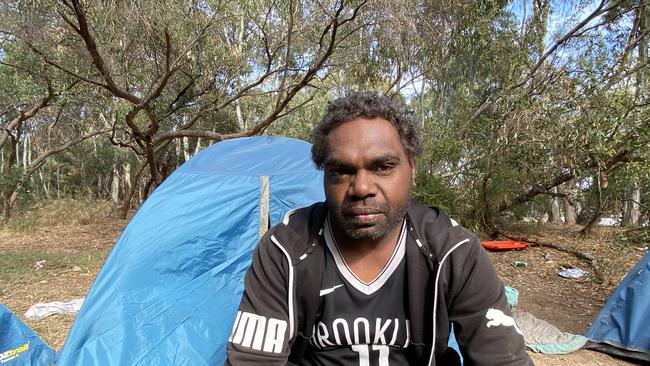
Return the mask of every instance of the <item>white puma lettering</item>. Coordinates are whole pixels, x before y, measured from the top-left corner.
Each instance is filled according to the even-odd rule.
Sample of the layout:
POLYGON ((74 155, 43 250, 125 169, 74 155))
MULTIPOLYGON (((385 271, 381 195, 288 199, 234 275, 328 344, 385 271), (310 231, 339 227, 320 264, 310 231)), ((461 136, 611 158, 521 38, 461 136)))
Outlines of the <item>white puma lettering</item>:
POLYGON ((520 335, 524 335, 521 331, 517 326, 513 318, 504 314, 501 310, 490 308, 486 314, 486 318, 488 319, 487 326, 489 328, 493 326, 512 326, 520 335))

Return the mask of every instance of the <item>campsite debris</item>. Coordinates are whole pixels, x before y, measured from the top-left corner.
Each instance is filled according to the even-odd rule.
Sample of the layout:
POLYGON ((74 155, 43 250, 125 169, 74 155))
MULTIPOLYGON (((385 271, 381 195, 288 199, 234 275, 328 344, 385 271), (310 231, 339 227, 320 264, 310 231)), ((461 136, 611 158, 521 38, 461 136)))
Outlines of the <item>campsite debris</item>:
POLYGON ((506 296, 510 310, 514 312, 514 310, 518 304, 518 300, 519 292, 516 288, 508 286, 504 286, 506 296))
POLYGON ((72 269, 72 271, 73 271, 77 272, 81 270, 82 269, 78 266, 74 266, 72 269))
POLYGON ((545 253, 543 256, 543 260, 547 263, 549 263, 553 262, 551 255, 549 253, 545 253))
POLYGON ((33 267, 36 269, 42 269, 47 261, 45 260, 41 260, 36 262, 35 263, 33 267))
POLYGON ((528 243, 520 241, 508 240, 497 240, 493 241, 484 241, 480 244, 485 248, 491 250, 510 250, 514 249, 519 250, 529 247, 528 243))
POLYGON ((515 261, 513 264, 514 267, 527 267, 528 265, 528 263, 524 261, 515 261))
POLYGON ((534 352, 549 354, 566 354, 577 351, 585 345, 588 339, 583 336, 561 331, 556 327, 544 320, 540 319, 529 313, 522 311, 518 311, 514 313, 514 317, 516 324, 522 331, 525 343, 527 348, 534 352))
POLYGON ((562 277, 571 279, 575 279, 580 278, 589 273, 577 267, 571 267, 573 268, 568 268, 561 271, 558 274, 562 277))
POLYGON ((48 316, 55 314, 76 314, 83 304, 84 298, 79 298, 67 302, 55 301, 47 303, 38 303, 30 307, 25 314, 25 318, 32 320, 40 320, 48 316))

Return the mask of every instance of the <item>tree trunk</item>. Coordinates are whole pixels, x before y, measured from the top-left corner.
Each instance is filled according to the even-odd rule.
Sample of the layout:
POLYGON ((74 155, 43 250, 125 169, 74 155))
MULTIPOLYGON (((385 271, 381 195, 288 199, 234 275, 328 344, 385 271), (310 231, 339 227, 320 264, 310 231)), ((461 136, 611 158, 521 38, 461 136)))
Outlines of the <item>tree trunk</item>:
POLYGON ((486 174, 483 179, 481 189, 483 204, 482 223, 485 228, 490 230, 496 227, 494 219, 494 214, 491 207, 488 196, 488 187, 491 176, 491 174, 486 174))
POLYGON ((131 167, 130 163, 126 162, 124 165, 123 169, 123 173, 122 182, 123 192, 125 192, 130 189, 132 185, 131 176, 131 167))
POLYGON ((576 225, 576 208, 572 205, 571 204, 567 198, 563 199, 563 203, 565 216, 565 224, 570 225, 576 225))
POLYGON ((57 166, 56 176, 57 194, 57 199, 59 199, 61 198, 60 193, 60 168, 61 167, 57 166))
POLYGON ((608 197, 608 180, 607 176, 603 173, 598 175, 597 183, 598 197, 597 206, 595 212, 590 220, 580 232, 580 234, 584 236, 590 234, 598 223, 604 211, 608 197))
POLYGON ((26 133, 25 138, 23 143, 22 160, 23 169, 24 173, 27 169, 28 165, 28 161, 29 141, 29 135, 27 134, 26 133))
POLYGON ((553 223, 554 224, 560 224, 561 222, 560 211, 559 201, 557 197, 551 197, 549 203, 548 211, 549 217, 549 222, 553 223))
POLYGON ((190 161, 188 160, 192 157, 191 156, 189 145, 189 142, 187 137, 182 137, 182 150, 184 161, 190 161))
POLYGON ((19 122, 16 127, 15 132, 16 136, 14 136, 10 133, 8 133, 10 140, 9 151, 9 155, 6 162, 6 174, 9 179, 9 184, 7 185, 2 193, 3 197, 3 205, 4 209, 3 216, 3 220, 4 224, 8 223, 11 216, 12 208, 16 198, 14 196, 18 183, 14 176, 14 161, 17 166, 19 164, 18 155, 18 136, 20 136, 22 127, 22 122, 19 122))
POLYGON ((181 164, 185 162, 183 152, 183 138, 177 138, 179 139, 174 139, 176 140, 175 147, 176 156, 177 156, 181 164))
POLYGON ((3 194, 3 208, 4 206, 3 215, 3 222, 5 225, 9 222, 11 215, 12 204, 11 203, 11 198, 13 194, 13 190, 9 187, 3 194))
POLYGON ((196 145, 195 147, 193 156, 197 155, 201 148, 201 139, 199 136, 197 139, 196 145))
MULTIPOLYGON (((634 179, 630 188, 628 197, 624 205, 624 209, 622 221, 622 226, 633 227, 637 226, 640 215, 640 208, 641 192, 638 180, 634 179)), ((645 73, 646 67, 640 67, 636 74, 635 98, 639 103, 645 99, 643 91, 645 84, 645 73)), ((638 33, 646 31, 646 6, 645 2, 641 2, 636 15, 638 19, 638 33)), ((644 65, 647 63, 647 51, 645 42, 639 42, 637 49, 637 64, 644 65)), ((637 119, 641 119, 638 109, 635 114, 637 119)))
POLYGON ((140 165, 140 167, 136 173, 132 182, 130 180, 128 189, 125 194, 124 201, 120 213, 120 218, 126 219, 128 212, 131 207, 131 205, 136 189, 139 185, 138 183, 141 175, 144 171, 147 166, 146 162, 140 165))
POLYGON ((622 226, 630 227, 634 227, 638 225, 640 214, 640 210, 641 190, 639 184, 635 181, 630 189, 629 196, 627 200, 625 201, 623 213, 622 226))
POLYGON ((43 187, 43 191, 47 199, 49 200, 50 198, 49 187, 48 189, 49 180, 46 182, 43 175, 42 170, 39 170, 39 177, 41 181, 43 187))
POLYGON ((114 163, 113 168, 112 176, 111 179, 110 194, 111 198, 116 205, 119 201, 119 180, 120 182, 119 172, 117 168, 117 163, 114 163))

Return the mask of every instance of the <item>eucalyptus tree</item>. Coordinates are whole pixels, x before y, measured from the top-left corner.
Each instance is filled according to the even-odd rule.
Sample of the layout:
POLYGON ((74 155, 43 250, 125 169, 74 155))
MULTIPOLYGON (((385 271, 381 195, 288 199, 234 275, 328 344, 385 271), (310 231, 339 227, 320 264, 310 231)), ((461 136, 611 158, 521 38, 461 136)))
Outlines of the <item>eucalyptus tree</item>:
MULTIPOLYGON (((14 21, 12 33, 48 65, 97 90, 111 102, 102 117, 111 124, 113 144, 130 149, 143 161, 135 171, 135 180, 142 175, 148 176, 147 191, 160 183, 168 171, 164 163, 174 151, 171 141, 181 138, 217 140, 262 133, 275 121, 301 108, 319 92, 310 86, 317 80, 326 78, 333 68, 330 60, 336 52, 373 21, 366 12, 368 0, 343 1, 231 2, 215 1, 109 2, 83 2, 79 0, 31 2, 15 2, 6 7, 14 21)), ((125 200, 124 214, 134 192, 130 190, 125 200)))
POLYGON ((578 3, 575 15, 566 15, 560 24, 548 25, 549 14, 558 14, 552 2, 538 1, 531 14, 522 18, 520 8, 515 13, 510 5, 495 2, 466 7, 475 11, 456 13, 450 32, 446 67, 430 68, 427 107, 431 117, 426 121, 433 143, 427 151, 425 171, 444 178, 442 184, 451 191, 463 191, 466 204, 451 202, 462 212, 471 214, 490 227, 500 212, 517 209, 541 196, 573 199, 571 191, 586 177, 605 176, 631 164, 647 164, 648 129, 646 92, 635 93, 639 70, 647 68, 647 59, 634 54, 631 50, 642 49, 647 43, 647 28, 639 18, 645 6, 643 2, 603 1, 591 4, 578 3))
POLYGON ((78 82, 52 71, 44 64, 33 58, 15 42, 5 39, 0 69, 0 107, 3 111, 0 120, 2 128, 0 132, 0 188, 3 198, 3 221, 7 222, 21 193, 25 193, 35 180, 33 176, 38 170, 42 182, 42 174, 39 169, 56 155, 92 137, 108 132, 108 129, 97 128, 91 124, 77 125, 70 119, 71 107, 76 108, 77 117, 81 107, 76 100, 75 95, 78 82))

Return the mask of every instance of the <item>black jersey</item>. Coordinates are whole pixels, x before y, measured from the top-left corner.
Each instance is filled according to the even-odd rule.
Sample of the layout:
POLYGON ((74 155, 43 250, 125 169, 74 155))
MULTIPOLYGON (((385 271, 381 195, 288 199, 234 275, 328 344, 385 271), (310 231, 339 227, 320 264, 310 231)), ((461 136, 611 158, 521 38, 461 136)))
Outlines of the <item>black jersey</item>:
POLYGON ((316 322, 308 351, 301 365, 333 365, 376 366, 403 365, 407 364, 405 353, 410 341, 406 300, 405 271, 405 243, 406 231, 403 226, 397 245, 385 267, 373 281, 366 283, 357 278, 347 266, 332 235, 328 219, 323 228, 327 251, 325 266, 320 294, 322 310, 322 315, 316 322))

